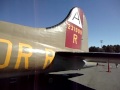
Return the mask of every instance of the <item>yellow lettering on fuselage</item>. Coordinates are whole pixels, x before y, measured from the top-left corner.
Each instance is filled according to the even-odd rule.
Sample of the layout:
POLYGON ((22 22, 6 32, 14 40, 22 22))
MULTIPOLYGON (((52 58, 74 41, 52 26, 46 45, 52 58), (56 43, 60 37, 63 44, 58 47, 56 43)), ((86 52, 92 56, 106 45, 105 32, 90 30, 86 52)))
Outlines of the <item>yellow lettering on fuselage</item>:
POLYGON ((32 55, 32 52, 30 52, 28 51, 29 53, 25 53, 23 51, 24 48, 27 48, 27 49, 29 50, 29 49, 32 49, 32 47, 29 45, 28 44, 24 44, 24 43, 19 43, 19 51, 18 51, 18 57, 16 62, 15 69, 18 69, 20 65, 21 58, 24 57, 25 58, 25 69, 28 69, 28 65, 30 64, 28 62, 29 61, 29 58, 32 55), (28 49, 28 48, 30 48, 28 49))
MULTIPOLYGON (((19 43, 18 54, 17 59, 15 63, 15 65, 13 69, 19 69, 20 67, 20 65, 22 61, 20 60, 24 59, 25 61, 25 69, 28 69, 29 67, 29 59, 32 55, 32 49, 33 49, 31 45, 23 43, 19 43)), ((12 42, 8 40, 4 39, 0 39, 0 42, 3 43, 7 44, 8 46, 7 47, 7 51, 5 59, 3 64, 0 65, 0 69, 2 69, 8 67, 10 63, 10 61, 12 50, 12 42)), ((43 69, 44 69, 49 65, 51 64, 54 58, 55 54, 55 52, 51 49, 45 48, 45 53, 46 51, 45 56, 45 61, 43 65, 43 69)), ((74 37, 75 39, 76 41, 76 36, 74 37)))
POLYGON ((46 54, 45 62, 43 68, 44 70, 48 65, 52 63, 53 59, 54 59, 55 53, 53 50, 45 48, 46 54), (49 61, 49 64, 48 63, 49 61))
POLYGON ((2 69, 8 66, 9 64, 10 59, 12 50, 12 44, 9 40, 1 39, 0 38, 0 42, 2 42, 8 44, 7 52, 4 64, 0 65, 0 69, 2 69))
POLYGON ((73 43, 77 44, 77 42, 78 36, 75 34, 73 34, 73 43))

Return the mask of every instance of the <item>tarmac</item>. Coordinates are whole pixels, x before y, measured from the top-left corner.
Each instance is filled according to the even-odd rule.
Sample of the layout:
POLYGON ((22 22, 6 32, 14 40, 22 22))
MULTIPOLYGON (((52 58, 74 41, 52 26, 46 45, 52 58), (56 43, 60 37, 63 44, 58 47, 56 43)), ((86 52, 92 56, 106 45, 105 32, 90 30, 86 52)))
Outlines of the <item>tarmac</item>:
POLYGON ((95 67, 87 68, 79 70, 73 70, 57 72, 54 72, 47 75, 42 74, 38 75, 34 76, 36 75, 25 76, 19 77, 15 77, 3 79, 0 79, 0 90, 66 90, 64 89, 69 90, 120 90, 120 69, 119 64, 117 69, 115 65, 116 64, 110 64, 110 71, 112 72, 106 72, 108 71, 107 64, 103 63, 99 63, 99 65, 95 67))
MULTIPOLYGON (((74 77, 67 79, 69 80, 84 86, 89 87, 84 89, 91 90, 93 90, 91 89, 96 90, 120 90, 120 69, 119 64, 117 68, 116 65, 111 63, 110 66, 110 70, 108 73, 108 64, 104 63, 99 63, 99 65, 95 67, 87 68, 79 70, 74 70, 61 72, 53 73, 54 74, 71 74, 76 73, 81 75, 79 76, 74 77)), ((72 90, 81 90, 82 86, 81 88, 76 88, 72 90)))

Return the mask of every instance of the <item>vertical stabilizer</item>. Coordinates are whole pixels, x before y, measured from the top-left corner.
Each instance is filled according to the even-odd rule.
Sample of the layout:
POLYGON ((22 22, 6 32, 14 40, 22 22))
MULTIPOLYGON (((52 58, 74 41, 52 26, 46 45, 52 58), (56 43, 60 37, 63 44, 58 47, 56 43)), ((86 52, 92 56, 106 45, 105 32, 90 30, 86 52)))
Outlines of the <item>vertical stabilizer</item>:
POLYGON ((51 43, 47 43, 53 46, 58 47, 60 48, 69 50, 74 51, 83 51, 87 52, 88 50, 88 36, 87 23, 86 18, 82 10, 77 7, 76 7, 74 8, 73 8, 64 20, 60 23, 54 26, 47 28, 48 30, 49 28, 48 32, 52 32, 53 33, 48 33, 47 35, 49 34, 49 37, 51 34, 51 41, 52 39, 51 43))
POLYGON ((66 21, 67 26, 66 31, 66 39, 65 46, 69 48, 76 49, 80 49, 82 51, 88 51, 88 34, 87 25, 86 18, 82 10, 76 7, 74 8, 73 8, 67 20, 66 21))

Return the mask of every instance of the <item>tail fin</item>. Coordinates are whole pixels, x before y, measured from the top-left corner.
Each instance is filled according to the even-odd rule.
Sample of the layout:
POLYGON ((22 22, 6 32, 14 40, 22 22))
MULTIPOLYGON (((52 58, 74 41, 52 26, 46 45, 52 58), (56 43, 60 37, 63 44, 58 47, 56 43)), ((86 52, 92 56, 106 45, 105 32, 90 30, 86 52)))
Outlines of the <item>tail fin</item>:
POLYGON ((0 31, 1 33, 5 33, 13 36, 20 37, 34 41, 36 41, 50 46, 57 47, 63 50, 78 51, 84 51, 88 52, 88 39, 87 22, 85 16, 81 9, 80 9, 76 7, 72 9, 68 15, 64 20, 64 21, 59 24, 56 25, 52 27, 44 28, 36 28, 25 26, 20 25, 11 23, 7 23, 7 22, 0 21, 0 31), (28 35, 27 36, 25 32, 27 32, 28 35), (29 33, 28 31, 29 29, 29 33))
MULTIPOLYGON (((59 24, 53 27, 58 27, 56 26, 60 27, 55 29, 58 30, 62 32, 65 32, 65 35, 62 35, 61 38, 65 37, 64 38, 63 43, 65 44, 63 45, 65 48, 74 50, 75 48, 75 52, 77 50, 86 51, 87 53, 88 49, 88 34, 87 25, 86 18, 82 10, 76 7, 72 9, 64 21, 59 24)), ((49 29, 48 27, 47 29, 49 29)), ((58 35, 57 37, 59 37, 58 35)))

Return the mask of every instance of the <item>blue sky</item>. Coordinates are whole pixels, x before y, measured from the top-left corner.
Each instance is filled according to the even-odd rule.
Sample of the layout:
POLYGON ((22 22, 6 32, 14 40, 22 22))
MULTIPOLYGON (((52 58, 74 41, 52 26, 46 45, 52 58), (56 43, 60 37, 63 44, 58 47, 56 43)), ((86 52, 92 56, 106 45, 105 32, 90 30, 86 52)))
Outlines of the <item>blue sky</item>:
POLYGON ((67 15, 72 8, 76 6, 82 9, 87 18, 88 26, 89 46, 101 46, 100 41, 101 40, 103 40, 103 44, 105 45, 109 45, 120 44, 120 0, 0 0, 0 20, 6 21, 23 25, 27 26, 36 27, 47 27, 55 25, 62 21, 67 15))

